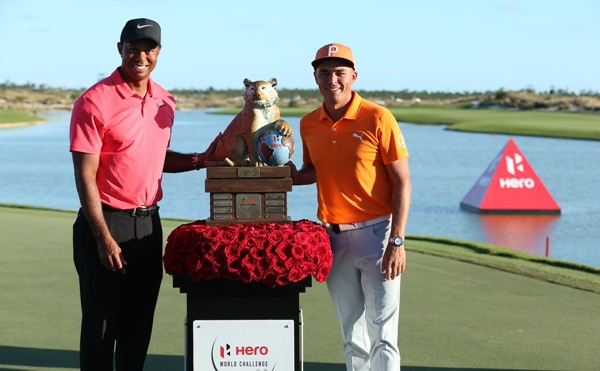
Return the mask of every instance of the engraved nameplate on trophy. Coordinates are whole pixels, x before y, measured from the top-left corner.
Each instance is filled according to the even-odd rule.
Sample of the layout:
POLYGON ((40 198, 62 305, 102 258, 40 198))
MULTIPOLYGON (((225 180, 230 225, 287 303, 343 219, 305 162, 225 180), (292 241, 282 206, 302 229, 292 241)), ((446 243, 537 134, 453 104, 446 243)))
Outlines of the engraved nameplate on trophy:
POLYGON ((261 194, 236 194, 236 218, 241 219, 256 219, 261 217, 261 194))
POLYGON ((205 191, 210 193, 210 218, 206 220, 207 225, 221 225, 251 223, 291 223, 291 219, 287 215, 287 192, 292 191, 292 183, 289 166, 271 167, 207 167, 207 178, 205 184, 205 191))

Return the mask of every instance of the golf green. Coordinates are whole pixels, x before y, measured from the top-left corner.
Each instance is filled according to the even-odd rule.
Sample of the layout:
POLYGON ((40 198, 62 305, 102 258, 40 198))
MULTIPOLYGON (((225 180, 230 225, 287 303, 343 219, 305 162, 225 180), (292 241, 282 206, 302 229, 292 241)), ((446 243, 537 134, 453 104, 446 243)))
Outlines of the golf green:
MULTIPOLYGON (((600 295, 515 274, 411 250, 408 241, 408 269, 402 276, 402 300, 400 324, 400 345, 404 370, 468 369, 541 370, 594 370, 600 367, 598 352, 600 348, 600 295)), ((78 352, 80 312, 77 276, 72 262, 71 245, 71 229, 75 213, 49 210, 38 210, 0 206, 0 233, 2 237, 0 267, 0 370, 78 370, 78 352)), ((343 357, 338 326, 325 285, 313 281, 313 286, 300 296, 304 320, 304 370, 309 371, 344 371, 343 357)), ((146 370, 182 370, 184 349, 183 324, 185 313, 185 296, 172 286, 172 277, 165 275, 155 318, 155 324, 146 370)), ((183 221, 164 220, 165 237, 183 221)))

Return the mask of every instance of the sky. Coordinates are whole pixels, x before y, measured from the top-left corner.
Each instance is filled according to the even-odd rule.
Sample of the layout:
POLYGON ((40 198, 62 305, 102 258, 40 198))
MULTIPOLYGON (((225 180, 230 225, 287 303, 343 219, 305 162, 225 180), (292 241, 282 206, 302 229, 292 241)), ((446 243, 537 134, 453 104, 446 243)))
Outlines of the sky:
POLYGON ((318 48, 333 41, 353 48, 358 74, 354 89, 367 90, 462 92, 531 89, 538 92, 561 89, 576 93, 587 91, 600 92, 600 0, 348 0, 344 1, 312 0, 295 1, 201 0, 52 0, 0 0, 0 82, 43 85, 58 88, 87 88, 121 64, 116 45, 123 26, 130 19, 143 17, 153 19, 161 25, 163 47, 152 79, 168 89, 243 89, 243 79, 266 80, 276 77, 280 89, 316 89, 311 63, 318 48))

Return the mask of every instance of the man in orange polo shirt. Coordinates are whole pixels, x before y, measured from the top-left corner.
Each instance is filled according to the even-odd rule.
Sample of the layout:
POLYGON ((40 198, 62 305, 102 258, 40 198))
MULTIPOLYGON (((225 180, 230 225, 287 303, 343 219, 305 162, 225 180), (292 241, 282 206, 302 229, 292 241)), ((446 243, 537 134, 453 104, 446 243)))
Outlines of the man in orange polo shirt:
POLYGON ((146 18, 128 20, 123 29, 117 47, 122 64, 109 76, 88 89, 76 102, 73 108, 70 129, 70 150, 72 154, 76 184, 81 206, 73 228, 73 245, 74 261, 79 277, 82 316, 80 346, 80 370, 113 371, 113 363, 118 371, 142 371, 152 331, 153 317, 163 273, 162 258, 163 235, 157 204, 162 198, 161 182, 163 172, 179 172, 199 169, 203 159, 203 155, 178 153, 168 150, 175 113, 175 98, 149 77, 156 65, 161 49, 161 30, 159 24, 146 18))
POLYGON ((319 49, 313 62, 315 80, 323 97, 323 105, 301 119, 300 128, 303 150, 303 167, 299 170, 290 162, 294 185, 317 183, 318 217, 328 229, 334 256, 332 269, 327 281, 328 289, 340 323, 347 370, 358 371, 396 371, 400 369, 400 353, 398 347, 398 324, 400 300, 400 280, 406 264, 404 237, 409 212, 411 189, 408 154, 403 136, 395 119, 389 110, 362 98, 351 88, 358 76, 352 51, 349 47, 332 42, 319 49))

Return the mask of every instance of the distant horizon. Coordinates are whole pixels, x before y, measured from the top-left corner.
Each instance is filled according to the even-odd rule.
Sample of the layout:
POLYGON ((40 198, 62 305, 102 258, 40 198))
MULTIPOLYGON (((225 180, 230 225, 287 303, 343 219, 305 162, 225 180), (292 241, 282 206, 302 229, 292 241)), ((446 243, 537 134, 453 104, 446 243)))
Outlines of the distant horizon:
POLYGON ((600 49, 595 47, 600 31, 600 1, 594 0, 463 0, 457 1, 435 0, 407 1, 383 0, 339 3, 314 0, 260 4, 238 0, 225 0, 214 2, 146 0, 143 4, 133 1, 107 0, 100 6, 94 2, 71 0, 56 0, 49 4, 34 0, 0 1, 0 41, 6 56, 0 60, 0 80, 73 89, 89 88, 102 76, 108 76, 121 63, 117 48, 121 30, 127 20, 144 17, 158 21, 162 31, 162 50, 152 78, 168 90, 243 89, 243 78, 267 80, 275 76, 281 89, 316 89, 311 63, 318 48, 334 41, 351 47, 355 58, 358 78, 353 87, 358 90, 453 92, 522 91, 546 92, 553 89, 576 93, 600 91, 600 75, 597 71, 600 49))
MULTIPOLYGON (((461 95, 494 93, 502 91, 507 92, 520 92, 524 91, 536 94, 566 95, 585 96, 595 96, 600 95, 600 91, 588 91, 584 90, 579 92, 569 91, 559 88, 554 90, 556 93, 550 93, 550 91, 534 91, 526 89, 514 89, 508 90, 503 88, 499 88, 494 90, 476 91, 437 91, 419 90, 401 89, 397 90, 385 89, 352 89, 356 91, 377 92, 385 92, 398 93, 403 92, 414 93, 437 94, 459 94, 461 95)), ((79 91, 88 89, 90 87, 62 87, 52 86, 30 82, 22 84, 18 84, 8 80, 0 83, 0 87, 17 88, 31 88, 35 90, 49 89, 62 91, 71 90, 79 91)), ((237 88, 217 88, 213 87, 201 88, 171 88, 165 87, 157 81, 162 86, 169 91, 209 91, 213 90, 218 92, 221 91, 244 91, 244 85, 237 88)), ((295 90, 308 91, 318 91, 318 87, 312 88, 290 88, 278 86, 277 91, 286 90, 291 91, 295 90)))

